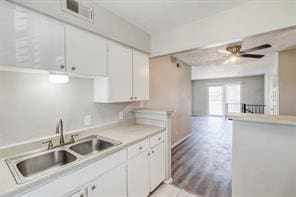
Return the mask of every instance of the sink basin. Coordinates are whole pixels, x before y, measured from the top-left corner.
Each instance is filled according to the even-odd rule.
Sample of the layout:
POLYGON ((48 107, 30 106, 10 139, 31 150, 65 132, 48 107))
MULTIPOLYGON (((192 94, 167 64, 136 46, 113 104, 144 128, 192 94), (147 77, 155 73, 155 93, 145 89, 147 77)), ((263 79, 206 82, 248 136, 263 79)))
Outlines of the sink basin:
POLYGON ((87 140, 87 141, 76 144, 77 145, 70 146, 70 150, 72 150, 77 153, 81 155, 85 155, 97 153, 97 152, 102 151, 109 148, 114 146, 118 144, 119 143, 109 141, 102 139, 98 138, 98 139, 87 140))
POLYGON ((5 160, 9 168, 17 183, 21 184, 27 181, 32 180, 43 175, 50 174, 51 172, 55 172, 62 169, 68 165, 73 164, 82 160, 86 157, 86 155, 94 154, 120 144, 120 142, 114 141, 110 139, 95 135, 93 135, 83 138, 79 141, 73 143, 69 143, 62 145, 57 146, 52 149, 48 150, 38 150, 27 153, 9 158, 5 160))
POLYGON ((12 172, 15 176, 17 183, 21 183, 27 180, 30 180, 37 176, 54 169, 58 168, 74 161, 77 160, 77 157, 67 151, 63 150, 55 150, 51 151, 46 151, 45 153, 33 154, 25 156, 12 159, 8 159, 7 161, 12 172))
POLYGON ((30 158, 24 160, 16 164, 16 166, 20 173, 25 177, 27 177, 51 168, 62 166, 69 163, 75 161, 77 158, 75 156, 68 152, 64 150, 58 150, 30 158))

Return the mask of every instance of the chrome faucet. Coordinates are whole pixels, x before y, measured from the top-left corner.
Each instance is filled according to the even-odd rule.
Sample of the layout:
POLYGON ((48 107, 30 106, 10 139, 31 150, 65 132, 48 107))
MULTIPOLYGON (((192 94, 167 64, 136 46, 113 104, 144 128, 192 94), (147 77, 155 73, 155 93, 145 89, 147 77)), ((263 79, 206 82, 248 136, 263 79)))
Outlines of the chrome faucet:
POLYGON ((60 145, 64 144, 64 140, 63 127, 63 120, 61 119, 60 118, 56 128, 56 133, 59 134, 60 134, 60 145))

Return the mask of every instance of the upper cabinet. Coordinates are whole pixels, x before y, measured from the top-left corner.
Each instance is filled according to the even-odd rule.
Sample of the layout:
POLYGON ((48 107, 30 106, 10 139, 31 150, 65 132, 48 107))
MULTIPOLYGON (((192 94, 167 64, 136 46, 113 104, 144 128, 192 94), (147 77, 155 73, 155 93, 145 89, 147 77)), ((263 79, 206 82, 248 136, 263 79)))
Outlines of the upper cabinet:
POLYGON ((107 41, 99 36, 84 30, 74 27, 70 26, 66 26, 65 36, 66 40, 66 59, 67 71, 78 75, 94 77, 101 76, 107 76, 107 41))
POLYGON ((63 71, 65 68, 64 26, 64 25, 56 21, 42 15, 21 7, 17 6, 6 1, 0 1, 0 66, 8 66, 26 68, 46 70, 52 70, 63 71))
POLYGON ((134 50, 133 53, 133 99, 136 100, 148 100, 149 98, 149 59, 147 55, 140 52, 134 50))
POLYGON ((94 101, 97 102, 107 103, 136 101, 149 99, 149 61, 148 56, 144 54, 131 49, 113 42, 108 42, 108 58, 107 62, 108 72, 108 76, 104 78, 99 78, 94 80, 94 101))
POLYGON ((109 70, 108 77, 109 86, 108 93, 109 91, 108 100, 111 102, 118 102, 127 101, 131 99, 132 95, 132 49, 128 48, 112 42, 108 42, 108 72, 109 70))

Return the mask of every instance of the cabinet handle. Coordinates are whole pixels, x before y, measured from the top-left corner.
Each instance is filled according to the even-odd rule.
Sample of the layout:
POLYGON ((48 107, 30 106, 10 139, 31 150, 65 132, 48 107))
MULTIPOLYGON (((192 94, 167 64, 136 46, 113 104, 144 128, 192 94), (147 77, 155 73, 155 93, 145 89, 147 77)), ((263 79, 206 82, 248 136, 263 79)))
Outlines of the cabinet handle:
POLYGON ((158 139, 160 142, 161 138, 161 137, 159 137, 158 139))
POLYGON ((76 67, 71 67, 71 70, 74 71, 76 70, 76 67))
POLYGON ((139 150, 142 150, 142 147, 139 147, 139 150))
POLYGON ((149 156, 150 156, 150 153, 146 154, 149 156))
POLYGON ((154 152, 154 150, 152 150, 152 155, 154 152))
POLYGON ((135 101, 137 98, 138 97, 135 97, 135 101))
POLYGON ((133 100, 133 97, 130 97, 131 100, 133 100))
POLYGON ((96 186, 92 186, 91 189, 94 190, 96 189, 96 186))
POLYGON ((64 69, 66 67, 64 65, 60 65, 60 69, 64 69))

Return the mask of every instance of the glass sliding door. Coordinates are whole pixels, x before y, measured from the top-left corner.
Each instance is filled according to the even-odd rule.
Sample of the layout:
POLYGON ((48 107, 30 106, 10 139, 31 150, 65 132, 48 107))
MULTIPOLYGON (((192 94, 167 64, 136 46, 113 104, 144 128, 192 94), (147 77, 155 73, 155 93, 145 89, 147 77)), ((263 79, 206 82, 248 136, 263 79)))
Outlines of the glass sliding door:
POLYGON ((226 109, 227 107, 226 112, 232 113, 234 112, 239 113, 241 111, 241 107, 240 102, 241 102, 240 93, 240 89, 241 85, 239 84, 226 84, 225 87, 225 97, 226 109))
POLYGON ((223 116, 224 101, 223 90, 223 86, 209 86, 208 89, 208 114, 210 115, 223 116))

